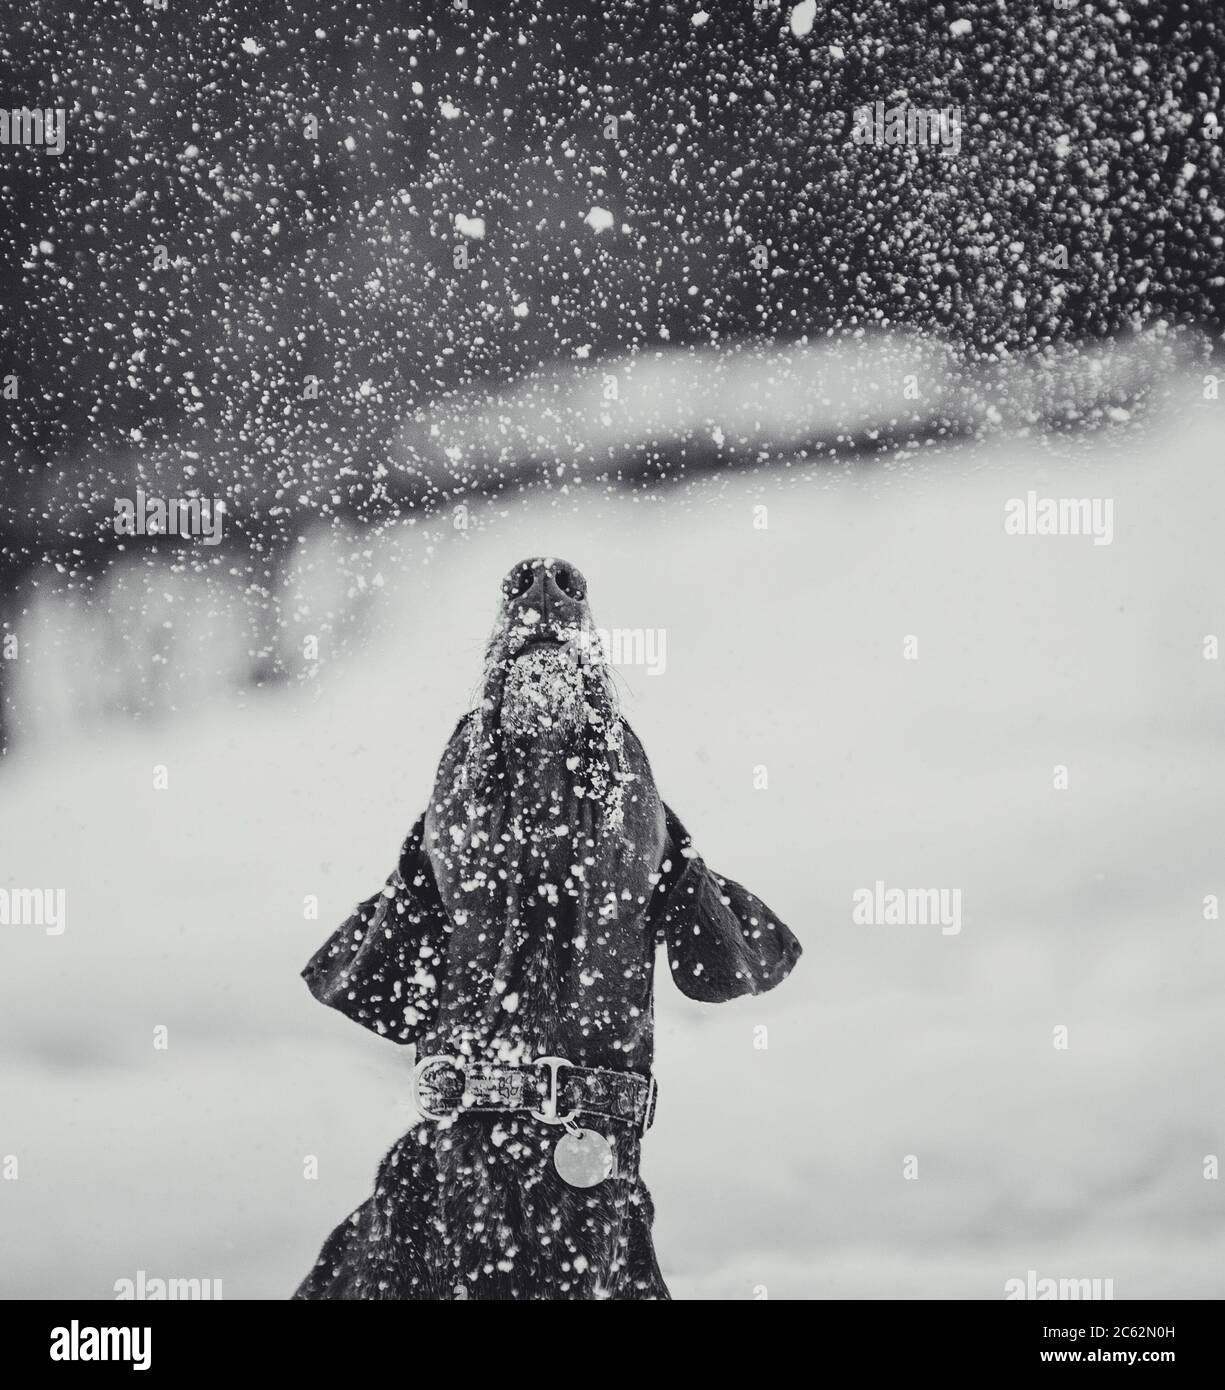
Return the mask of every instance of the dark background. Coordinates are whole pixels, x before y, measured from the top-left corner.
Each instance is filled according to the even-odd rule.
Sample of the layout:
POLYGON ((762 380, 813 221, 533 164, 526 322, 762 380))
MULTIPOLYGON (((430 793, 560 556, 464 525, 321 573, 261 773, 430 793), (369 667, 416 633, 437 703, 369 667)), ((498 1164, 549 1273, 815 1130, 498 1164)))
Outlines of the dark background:
MULTIPOLYGON (((462 474, 396 446, 404 421, 460 387, 512 381, 548 363, 680 345, 791 341, 871 328, 914 327, 940 334, 968 361, 1010 362, 1056 343, 1187 322, 1219 331, 1223 299, 1221 28, 1212 4, 820 3, 809 35, 792 35, 786 5, 720 2, 696 25, 697 4, 405 4, 70 4, 63 0, 6 19, 0 78, 6 103, 67 107, 67 149, 61 158, 11 145, 0 153, 0 369, 18 375, 20 396, 0 413, 0 617, 13 629, 46 557, 88 585, 114 553, 113 500, 141 483, 159 495, 223 495, 229 503, 227 565, 239 565, 255 594, 274 595, 286 551, 307 523, 342 516, 378 522, 499 485, 496 475, 462 474), (878 100, 963 108, 960 156, 852 144, 852 108, 878 100), (597 237, 582 222, 592 205, 611 211, 615 225, 597 237), (464 241, 455 216, 485 218, 485 239, 464 241), (302 400, 306 377, 319 378, 319 399, 302 400), (463 242, 471 262, 457 271, 452 253, 463 242), (158 244, 172 264, 152 269, 158 244)), ((257 632, 251 660, 257 680, 276 667, 257 632)))

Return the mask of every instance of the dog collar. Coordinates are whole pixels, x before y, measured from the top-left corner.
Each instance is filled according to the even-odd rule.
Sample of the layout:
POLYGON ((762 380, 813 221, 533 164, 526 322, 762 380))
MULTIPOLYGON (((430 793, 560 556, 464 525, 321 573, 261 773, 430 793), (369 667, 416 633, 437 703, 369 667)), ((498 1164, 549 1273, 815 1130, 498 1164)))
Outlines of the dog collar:
POLYGON ((653 1122, 657 1092, 656 1079, 636 1073, 578 1066, 563 1058, 549 1055, 521 1065, 484 1062, 438 1053, 418 1061, 413 1072, 412 1096, 416 1108, 429 1120, 444 1120, 459 1112, 495 1113, 525 1111, 546 1124, 571 1126, 579 1114, 601 1116, 631 1125, 644 1134, 653 1122))

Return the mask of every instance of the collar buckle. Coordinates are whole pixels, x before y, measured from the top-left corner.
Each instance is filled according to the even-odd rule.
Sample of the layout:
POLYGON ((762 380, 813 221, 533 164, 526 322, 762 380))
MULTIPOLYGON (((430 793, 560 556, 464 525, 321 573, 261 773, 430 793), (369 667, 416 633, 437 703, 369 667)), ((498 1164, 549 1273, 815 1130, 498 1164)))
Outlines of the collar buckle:
POLYGON ((581 1107, 577 1106, 564 1116, 558 1114, 559 1093, 558 1074, 561 1067, 573 1068, 573 1064, 567 1059, 556 1056, 546 1056, 535 1059, 533 1066, 538 1067, 547 1067, 549 1072, 548 1088, 542 1109, 529 1111, 533 1117, 547 1124, 554 1125, 566 1125, 571 1123, 581 1107))
POLYGON ((415 1107, 423 1117, 436 1121, 449 1120, 455 1112, 451 1111, 440 1113, 432 1111, 426 1106, 421 1097, 422 1081, 428 1069, 437 1065, 450 1066, 462 1076, 464 1072, 464 1062, 459 1058, 444 1054, 435 1054, 419 1060, 413 1068, 411 1087, 411 1098, 415 1107))

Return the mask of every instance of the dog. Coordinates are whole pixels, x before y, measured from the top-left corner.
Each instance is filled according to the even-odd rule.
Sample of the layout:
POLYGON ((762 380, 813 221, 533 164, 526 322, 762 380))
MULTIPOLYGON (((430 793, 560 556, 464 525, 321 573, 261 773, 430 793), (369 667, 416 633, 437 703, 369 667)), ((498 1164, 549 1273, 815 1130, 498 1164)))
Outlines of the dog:
POLYGON ((517 564, 503 582, 501 608, 488 646, 480 702, 458 723, 442 755, 428 808, 409 833, 392 876, 315 953, 302 973, 314 997, 384 1037, 415 1046, 414 1095, 423 1119, 395 1144, 380 1166, 373 1195, 333 1231, 295 1299, 669 1299, 652 1242, 653 1205, 639 1171, 642 1138, 653 1117, 653 974, 657 943, 663 942, 673 980, 693 1000, 716 1002, 772 989, 790 973, 802 950, 794 935, 757 897, 707 869, 680 820, 661 800, 644 750, 620 712, 612 674, 594 633, 584 575, 564 560, 534 558, 517 564))

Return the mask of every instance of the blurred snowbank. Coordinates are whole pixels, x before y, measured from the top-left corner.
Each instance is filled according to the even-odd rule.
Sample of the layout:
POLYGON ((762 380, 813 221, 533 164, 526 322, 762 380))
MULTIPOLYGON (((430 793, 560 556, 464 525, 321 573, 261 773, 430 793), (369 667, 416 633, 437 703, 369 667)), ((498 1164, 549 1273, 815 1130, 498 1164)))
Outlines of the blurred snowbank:
POLYGON ((0 927, 0 1153, 20 1156, 20 1180, 0 1183, 0 1294, 110 1296, 116 1278, 150 1275, 223 1278, 226 1297, 288 1295, 334 1223, 367 1195, 381 1152, 409 1122, 408 1056, 311 1003, 296 971, 352 903, 378 886, 424 799, 437 753, 472 689, 501 574, 523 554, 562 554, 584 567, 601 624, 667 629, 667 673, 624 672, 625 702, 662 786, 714 867, 746 882, 792 923, 807 948, 800 969, 776 994, 707 1011, 659 982, 659 1121, 645 1147, 662 1267, 678 1297, 943 1296, 1001 1297, 1005 1279, 1026 1273, 1115 1278, 1116 1297, 1225 1297, 1225 1184, 1203 1181, 1203 1155, 1225 1153, 1225 926, 1202 920, 1202 896, 1221 891, 1222 663, 1202 659, 1202 636, 1223 631, 1220 534, 1225 515, 1222 407, 1200 400, 1148 436, 1093 444, 964 446, 883 467, 712 478, 661 494, 514 498, 473 511, 467 532, 407 528, 373 543, 366 642, 342 664, 325 645, 316 677, 300 687, 242 694, 204 714, 95 724, 89 732, 27 743, 0 786, 0 884, 67 887, 66 934, 0 927), (1004 536, 1003 503, 1028 491, 1114 498, 1115 542, 1004 536), (965 929, 851 926, 851 891, 875 881, 963 888, 965 929), (304 895, 320 896, 320 921, 303 921, 304 895), (1054 765, 1069 766, 1070 789, 1052 791, 1054 765), (169 791, 153 791, 153 765, 169 767, 169 791), (902 1179, 904 1156, 919 1157, 919 1181, 902 1179), (901 659, 906 635, 919 637, 919 660, 901 659), (1070 1050, 1051 1047, 1058 1024, 1070 1028, 1070 1050), (169 1050, 153 1050, 155 1026, 169 1028, 169 1050), (309 1154, 319 1156, 319 1181, 302 1179, 309 1154))

